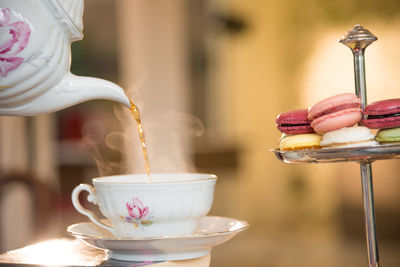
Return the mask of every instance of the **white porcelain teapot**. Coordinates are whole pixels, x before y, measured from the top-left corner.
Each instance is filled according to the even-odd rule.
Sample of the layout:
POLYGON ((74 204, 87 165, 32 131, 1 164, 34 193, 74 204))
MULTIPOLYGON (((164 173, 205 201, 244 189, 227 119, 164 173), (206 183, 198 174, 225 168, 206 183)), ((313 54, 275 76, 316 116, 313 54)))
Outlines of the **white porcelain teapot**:
POLYGON ((94 99, 109 99, 129 106, 129 101, 122 89, 118 85, 101 79, 88 77, 79 77, 70 73, 70 43, 83 38, 82 30, 83 0, 0 0, 0 115, 23 116, 52 112, 86 101, 94 99))

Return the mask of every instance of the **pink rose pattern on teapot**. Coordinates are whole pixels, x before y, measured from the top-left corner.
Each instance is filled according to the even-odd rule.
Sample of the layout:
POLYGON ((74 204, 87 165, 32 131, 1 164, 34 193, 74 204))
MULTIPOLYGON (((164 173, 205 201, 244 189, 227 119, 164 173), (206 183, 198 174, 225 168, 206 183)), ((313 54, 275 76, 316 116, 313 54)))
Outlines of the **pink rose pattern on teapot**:
POLYGON ((21 57, 16 56, 27 46, 29 39, 31 31, 29 25, 25 22, 21 21, 11 22, 11 13, 10 9, 6 8, 0 8, 0 74, 2 77, 6 77, 10 71, 15 70, 25 60, 21 57))
POLYGON ((131 202, 126 202, 126 206, 129 216, 119 216, 125 221, 133 224, 135 228, 137 228, 142 225, 144 226, 148 226, 154 223, 153 222, 153 221, 148 218, 149 214, 149 208, 148 206, 144 206, 142 201, 138 198, 134 197, 131 202))

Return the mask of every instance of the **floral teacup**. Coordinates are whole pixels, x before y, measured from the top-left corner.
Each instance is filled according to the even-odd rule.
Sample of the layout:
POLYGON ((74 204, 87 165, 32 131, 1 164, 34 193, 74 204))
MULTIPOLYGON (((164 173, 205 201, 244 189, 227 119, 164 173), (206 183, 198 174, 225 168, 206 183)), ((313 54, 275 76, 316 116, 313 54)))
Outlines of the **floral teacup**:
POLYGON ((158 237, 193 234, 200 219, 208 213, 212 205, 215 184, 217 177, 211 174, 185 173, 179 174, 152 174, 151 184, 147 175, 127 175, 103 177, 92 179, 93 186, 86 184, 80 184, 72 191, 72 201, 75 208, 81 213, 87 216, 95 224, 106 229, 118 237, 139 238, 158 237), (112 225, 108 225, 96 218, 93 212, 86 209, 79 203, 79 195, 82 190, 89 191, 88 201, 99 206, 100 210, 104 216, 108 218, 112 225))

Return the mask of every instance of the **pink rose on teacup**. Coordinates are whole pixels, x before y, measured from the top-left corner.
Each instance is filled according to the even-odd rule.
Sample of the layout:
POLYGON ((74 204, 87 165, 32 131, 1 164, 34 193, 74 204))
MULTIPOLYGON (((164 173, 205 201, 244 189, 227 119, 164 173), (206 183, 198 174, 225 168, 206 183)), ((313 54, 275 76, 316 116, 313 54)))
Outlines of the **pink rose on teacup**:
POLYGON ((138 199, 140 198, 134 197, 132 201, 133 202, 127 202, 126 205, 129 215, 134 219, 145 219, 149 212, 149 208, 147 206, 145 207, 143 206, 143 202, 138 199))
POLYGON ((153 224, 153 220, 148 219, 147 217, 149 214, 149 208, 148 206, 144 206, 142 201, 138 198, 134 197, 131 202, 126 202, 126 207, 128 211, 129 216, 120 216, 125 222, 132 223, 135 229, 137 229, 142 226, 149 226, 153 224))
POLYGON ((29 26, 26 22, 20 21, 10 23, 11 17, 11 13, 10 9, 6 8, 0 8, 0 75, 5 78, 9 72, 19 67, 19 65, 25 60, 21 57, 16 56, 27 46, 31 32, 29 26))

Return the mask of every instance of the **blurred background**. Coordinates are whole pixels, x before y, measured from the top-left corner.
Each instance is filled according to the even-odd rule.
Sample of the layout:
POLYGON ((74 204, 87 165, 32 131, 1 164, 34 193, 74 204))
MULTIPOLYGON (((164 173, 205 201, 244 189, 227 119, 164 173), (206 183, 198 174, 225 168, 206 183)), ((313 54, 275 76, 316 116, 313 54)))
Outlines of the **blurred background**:
MULTIPOLYGON (((308 165, 287 165, 277 160, 269 150, 277 147, 280 135, 275 126, 275 118, 280 112, 307 107, 326 97, 343 92, 354 92, 352 51, 336 41, 356 24, 361 24, 378 37, 378 41, 366 50, 368 102, 399 97, 398 78, 400 71, 400 2, 395 0, 369 1, 337 1, 203 0, 138 1, 124 0, 85 0, 84 25, 84 40, 72 44, 72 70, 74 74, 104 78, 121 85, 140 110, 153 172, 193 171, 214 173, 219 176, 211 215, 231 217, 248 221, 251 227, 227 243, 213 249, 211 266, 309 266, 367 266, 367 255, 364 232, 359 166, 354 163, 308 165)), ((67 225, 88 220, 75 211, 70 200, 71 191, 78 184, 100 175, 144 172, 135 122, 123 107, 109 101, 90 101, 53 114, 34 117, 0 117, 0 253, 45 239, 66 236, 67 225)), ((373 164, 377 228, 382 266, 400 266, 400 195, 397 190, 400 186, 399 166, 397 161, 381 161, 373 164)))

